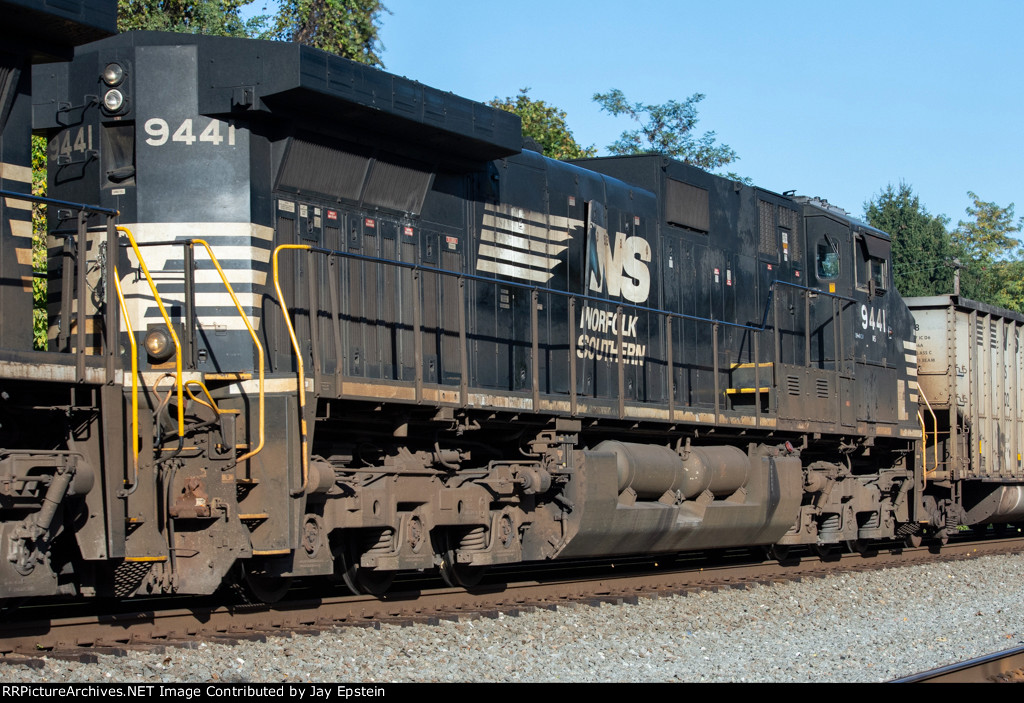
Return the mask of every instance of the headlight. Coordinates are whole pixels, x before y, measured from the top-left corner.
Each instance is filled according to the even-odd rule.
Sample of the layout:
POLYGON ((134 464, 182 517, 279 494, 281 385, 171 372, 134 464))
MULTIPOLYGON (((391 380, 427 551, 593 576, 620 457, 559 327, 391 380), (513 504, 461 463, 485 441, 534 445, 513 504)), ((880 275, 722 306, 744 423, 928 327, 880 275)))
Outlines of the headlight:
POLYGON ((124 80, 124 70, 122 66, 116 63, 111 63, 106 66, 101 75, 101 78, 105 84, 111 87, 119 85, 124 80))
POLYGON ((150 330, 145 337, 144 344, 150 357, 156 361, 161 362, 165 361, 173 356, 175 349, 173 341, 169 332, 165 327, 158 327, 150 330))
POLYGON ((111 89, 104 95, 103 104, 105 109, 110 112, 118 112, 124 105, 124 96, 118 89, 111 89))

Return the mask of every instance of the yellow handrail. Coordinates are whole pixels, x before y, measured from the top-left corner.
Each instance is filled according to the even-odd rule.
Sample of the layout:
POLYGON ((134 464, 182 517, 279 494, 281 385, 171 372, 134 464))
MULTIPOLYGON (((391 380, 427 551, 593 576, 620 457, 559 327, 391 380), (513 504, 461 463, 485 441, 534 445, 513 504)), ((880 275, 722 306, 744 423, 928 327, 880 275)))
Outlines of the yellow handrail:
POLYGON ((922 476, 924 483, 923 487, 927 487, 927 450, 926 443, 927 434, 925 429, 924 418, 920 411, 918 411, 917 415, 922 433, 922 439, 923 443, 922 450, 922 476))
MULTIPOLYGON (((265 443, 265 354, 256 334, 218 260, 208 243, 201 239, 186 240, 189 245, 199 244, 204 247, 212 262, 255 345, 258 355, 258 380, 259 438, 257 446, 237 459, 239 462, 247 460, 261 451, 265 443)), ((178 419, 178 435, 180 439, 184 434, 184 418, 182 358, 180 341, 168 315, 134 237, 130 230, 118 225, 117 230, 126 234, 139 262, 140 267, 148 282, 152 293, 175 346, 175 386, 178 403, 177 411, 178 419)), ((133 393, 136 383, 136 376, 133 372, 133 393)))
MULTIPOLYGON (((937 418, 928 400, 919 384, 917 389, 920 397, 924 401, 927 408, 932 417, 933 425, 933 433, 934 463, 933 473, 938 470, 939 463, 938 458, 938 431, 937 418)), ((925 449, 927 444, 926 435, 922 438, 925 442, 925 449)))
POLYGON ((305 390, 303 358, 297 340, 280 285, 279 277, 278 254, 284 249, 301 250, 312 250, 310 245, 301 245, 283 244, 275 248, 272 259, 272 271, 274 286, 295 355, 297 367, 298 385, 298 398, 300 417, 301 460, 302 472, 302 490, 305 491, 308 483, 307 430, 305 415, 305 390))
MULTIPOLYGON (((219 262, 207 242, 201 239, 191 239, 192 244, 200 244, 205 248, 246 327, 258 352, 258 377, 259 439, 257 447, 239 457, 236 461, 241 462, 254 456, 263 449, 265 441, 265 411, 264 388, 264 351, 252 326, 237 298, 219 262)), ((276 282, 276 268, 275 270, 275 284, 276 282)))
POLYGON ((175 346, 175 381, 177 400, 177 411, 178 433, 179 440, 184 440, 184 412, 182 370, 182 358, 181 345, 173 325, 163 303, 133 235, 130 230, 123 226, 117 226, 116 230, 127 235, 130 244, 138 259, 140 268, 145 276, 162 317, 175 346))
POLYGON ((215 402, 206 386, 201 381, 194 379, 185 380, 185 390, 193 401, 210 408, 216 413, 219 418, 221 411, 215 402), (188 386, 194 385, 199 387, 205 395, 209 402, 204 401, 194 395, 188 386))
POLYGON ((131 350, 132 387, 131 391, 132 409, 132 418, 131 423, 132 435, 133 465, 135 477, 132 483, 133 486, 138 479, 139 438, 138 433, 138 370, 137 345, 131 325, 123 292, 119 282, 119 275, 115 266, 114 273, 114 285, 127 331, 131 350))

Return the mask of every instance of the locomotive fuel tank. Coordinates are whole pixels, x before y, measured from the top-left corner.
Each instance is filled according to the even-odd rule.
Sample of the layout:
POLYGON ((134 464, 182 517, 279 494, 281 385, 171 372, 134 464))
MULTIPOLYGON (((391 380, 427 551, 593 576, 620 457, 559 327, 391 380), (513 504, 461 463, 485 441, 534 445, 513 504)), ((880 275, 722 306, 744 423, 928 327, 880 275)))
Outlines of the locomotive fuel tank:
MULTIPOLYGON (((562 517, 564 546, 556 555, 562 557, 669 552, 759 544, 775 544, 788 532, 796 520, 801 498, 802 471, 799 457, 787 455, 785 449, 750 446, 748 453, 731 446, 681 447, 679 452, 663 447, 607 441, 579 454, 576 480, 571 482, 564 496, 579 508, 562 517)), ((527 546, 547 531, 541 522, 528 537, 527 546)))

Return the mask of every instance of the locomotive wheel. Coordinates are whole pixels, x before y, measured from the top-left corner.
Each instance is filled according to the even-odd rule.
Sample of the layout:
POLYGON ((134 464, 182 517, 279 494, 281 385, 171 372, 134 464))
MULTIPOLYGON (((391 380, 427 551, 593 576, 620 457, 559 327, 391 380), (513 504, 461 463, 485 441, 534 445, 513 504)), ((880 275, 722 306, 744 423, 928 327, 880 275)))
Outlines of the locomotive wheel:
POLYGON ((913 548, 917 548, 921 546, 923 542, 923 538, 921 534, 917 533, 915 534, 909 535, 905 538, 905 542, 906 546, 913 548))
POLYGON ((774 544, 765 547, 765 553, 768 558, 773 559, 781 563, 787 560, 790 554, 790 549, 789 545, 774 544))
POLYGON ((831 556, 835 550, 835 544, 825 544, 818 543, 810 545, 811 551, 821 559, 825 559, 831 556))
POLYGON ((396 572, 362 568, 359 564, 359 556, 350 548, 340 550, 336 557, 336 569, 347 587, 354 595, 368 595, 381 596, 389 589, 393 582, 396 572))
POLYGON ((457 563, 456 558, 456 547, 449 533, 446 533, 440 550, 441 562, 439 569, 441 577, 448 586, 453 587, 472 588, 478 585, 487 572, 488 567, 473 566, 457 563))
POLYGON ((254 573, 242 563, 242 573, 244 586, 248 593, 259 602, 270 604, 278 602, 285 596, 291 585, 291 579, 286 577, 272 576, 254 573))
POLYGON ((867 556, 871 556, 877 552, 877 548, 872 544, 870 540, 862 539, 856 539, 854 540, 847 540, 847 548, 852 552, 867 556))

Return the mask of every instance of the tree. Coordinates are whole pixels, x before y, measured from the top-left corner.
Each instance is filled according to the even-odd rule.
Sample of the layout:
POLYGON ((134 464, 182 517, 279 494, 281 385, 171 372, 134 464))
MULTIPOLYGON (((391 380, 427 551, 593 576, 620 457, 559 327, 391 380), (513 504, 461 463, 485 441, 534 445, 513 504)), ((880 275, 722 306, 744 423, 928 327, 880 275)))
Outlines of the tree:
POLYGON ((965 209, 971 219, 959 222, 952 234, 953 243, 963 264, 961 279, 961 292, 966 297, 1024 313, 1024 250, 1015 235, 1024 228, 1024 217, 1016 219, 1013 204, 1003 207, 993 202, 982 201, 974 192, 967 192, 974 205, 965 209))
POLYGON ((897 290, 906 297, 947 294, 953 292, 953 270, 951 266, 955 253, 947 227, 949 220, 944 216, 932 216, 922 205, 909 184, 901 183, 898 188, 890 184, 875 198, 864 205, 866 219, 869 224, 890 234, 892 239, 892 269, 897 290))
POLYGON ((594 95, 593 99, 601 105, 601 109, 615 116, 625 115, 640 124, 638 129, 624 131, 618 140, 607 147, 610 153, 619 155, 656 153, 666 155, 687 163, 711 171, 738 160, 736 153, 725 144, 716 144, 716 134, 711 130, 698 137, 694 131, 699 119, 697 115, 697 106, 706 96, 701 93, 695 93, 681 103, 673 100, 661 105, 648 105, 628 102, 621 90, 613 89, 607 93, 594 95))
POLYGON ((532 139, 542 148, 542 152, 548 157, 561 160, 588 158, 596 155, 596 147, 592 146, 584 148, 574 138, 566 123, 567 116, 565 112, 540 100, 534 100, 528 97, 529 88, 522 88, 515 98, 493 99, 488 104, 494 107, 519 115, 521 119, 523 135, 532 139))
POLYGON ((118 0, 118 30, 122 32, 136 30, 150 30, 225 36, 250 37, 263 37, 265 33, 262 28, 267 19, 264 15, 246 21, 241 18, 240 10, 255 0, 197 0, 190 2, 182 0, 118 0))
POLYGON ((328 51, 344 57, 372 65, 383 66, 379 54, 383 48, 379 38, 379 22, 381 14, 388 11, 380 0, 281 0, 276 17, 260 15, 247 20, 242 19, 241 10, 252 4, 255 0, 118 0, 118 27, 120 31, 149 30, 294 41, 328 51))
POLYGON ((379 22, 381 14, 389 12, 380 0, 282 0, 273 28, 273 38, 297 42, 325 50, 362 63, 383 67, 379 54, 383 49, 379 36, 379 22))
MULTIPOLYGON (((32 225, 33 229, 32 262, 34 275, 32 284, 33 292, 33 347, 38 350, 45 350, 47 345, 48 324, 46 307, 47 299, 47 236, 46 205, 33 205, 32 225)), ((46 192, 46 169, 47 145, 45 137, 34 134, 31 139, 32 183, 32 195, 45 198, 46 192)))

